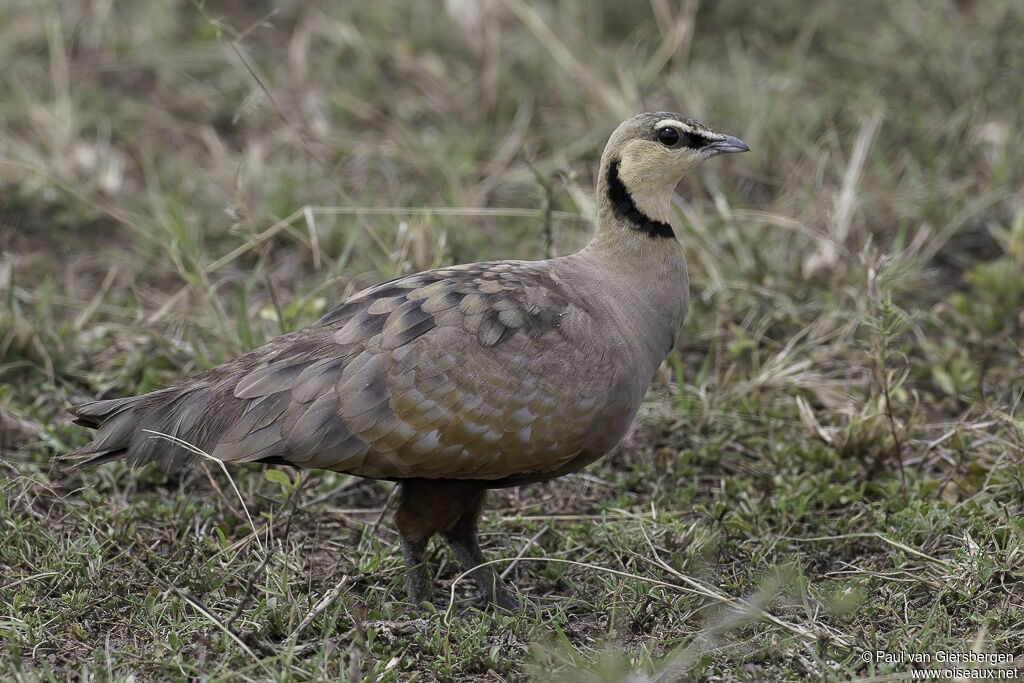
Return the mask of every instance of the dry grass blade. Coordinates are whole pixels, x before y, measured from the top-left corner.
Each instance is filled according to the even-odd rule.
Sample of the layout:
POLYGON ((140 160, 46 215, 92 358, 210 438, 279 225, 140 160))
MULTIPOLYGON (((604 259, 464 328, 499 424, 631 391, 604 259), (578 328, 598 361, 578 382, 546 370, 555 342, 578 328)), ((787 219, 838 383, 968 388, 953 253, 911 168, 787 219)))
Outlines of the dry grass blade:
MULTIPOLYGON (((644 66, 640 79, 641 83, 650 83, 660 74, 668 62, 676 55, 681 55, 677 68, 681 69, 685 68, 690 45, 696 24, 695 20, 697 12, 700 6, 700 0, 689 0, 683 4, 677 16, 671 20, 669 31, 663 38, 655 53, 644 66)), ((667 7, 663 11, 668 12, 667 7)))
POLYGON ((0 591, 4 591, 24 583, 52 576, 59 576, 59 573, 55 572, 42 572, 44 573, 35 574, 24 577, 4 585, 0 586, 0 591))
POLYGON ((172 591, 180 598, 189 604, 232 640, 251 658, 266 671, 266 665, 255 652, 246 645, 238 636, 198 602, 179 589, 172 587, 172 591))
POLYGON ((88 304, 75 319, 73 325, 76 330, 80 330, 84 328, 87 323, 91 321, 97 310, 113 284, 118 272, 118 267, 115 263, 108 270, 99 288, 88 304))
POLYGON ((832 226, 832 237, 837 249, 846 243, 856 203, 856 192, 871 143, 882 120, 884 111, 877 108, 864 123, 855 141, 853 152, 849 160, 843 178, 843 182, 836 206, 836 216, 832 226))
POLYGON ((517 560, 525 555, 528 549, 537 542, 540 537, 548 531, 550 527, 546 525, 526 542, 522 547, 519 552, 513 560, 499 575, 501 579, 506 579, 518 564, 517 560))
MULTIPOLYGON (((455 587, 476 568, 508 562, 537 562, 560 563, 579 567, 598 572, 635 580, 655 586, 698 595, 728 606, 740 612, 747 611, 809 642, 819 642, 821 636, 803 628, 780 619, 761 609, 754 607, 746 601, 730 598, 701 583, 674 570, 669 567, 669 571, 688 585, 680 585, 597 565, 562 558, 544 557, 517 557, 511 558, 500 558, 488 561, 464 571, 453 579, 444 619, 446 625, 450 625, 452 612, 455 604, 455 587)), ((840 646, 848 648, 850 644, 843 638, 830 634, 840 646)), ((656 560, 654 562, 663 568, 668 567, 656 560)))
POLYGON ((810 630, 783 620, 773 615, 758 605, 754 604, 747 600, 735 600, 726 596, 680 572, 662 560, 649 536, 644 526, 640 524, 640 529, 648 545, 651 556, 636 555, 641 558, 650 561, 702 594, 730 607, 734 610, 736 615, 748 614, 769 622, 794 634, 808 642, 821 642, 823 634, 843 648, 851 648, 852 644, 845 638, 832 632, 816 633, 810 630))
POLYGON ((779 538, 789 541, 803 543, 856 539, 877 539, 888 545, 952 571, 956 570, 956 566, 950 563, 931 556, 894 539, 889 538, 883 534, 876 532, 862 533, 842 534, 830 536, 793 537, 785 536, 779 538))
POLYGON ((318 602, 302 620, 299 624, 289 635, 285 640, 285 645, 286 649, 291 650, 294 646, 298 638, 305 629, 312 623, 315 618, 333 604, 350 583, 359 580, 360 577, 351 577, 346 575, 318 602))

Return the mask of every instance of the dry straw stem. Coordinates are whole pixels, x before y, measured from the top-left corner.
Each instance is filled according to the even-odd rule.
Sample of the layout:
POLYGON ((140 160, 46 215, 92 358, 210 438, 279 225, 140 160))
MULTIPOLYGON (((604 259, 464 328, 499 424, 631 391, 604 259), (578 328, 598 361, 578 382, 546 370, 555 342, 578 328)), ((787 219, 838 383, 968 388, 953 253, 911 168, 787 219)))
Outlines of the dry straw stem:
MULTIPOLYGON (((284 110, 279 104, 263 78, 244 56, 238 46, 241 41, 257 27, 262 25, 278 11, 273 9, 242 31, 236 34, 228 43, 237 57, 253 80, 260 88, 271 103, 275 111, 285 124, 295 135, 306 152, 328 175, 331 170, 315 152, 297 126, 293 123, 284 110)), ((233 29, 225 23, 214 18, 205 11, 205 3, 201 0, 192 0, 193 4, 206 20, 217 29, 218 33, 232 33, 233 29)), ((336 184, 336 189, 343 198, 347 200, 347 196, 336 184)))
POLYGON ((663 71, 673 57, 678 56, 678 68, 685 68, 686 63, 696 24, 695 18, 701 3, 697 0, 685 0, 675 18, 670 17, 671 12, 667 0, 652 0, 651 4, 655 14, 659 21, 659 27, 663 33, 663 38, 657 49, 642 70, 640 81, 644 84, 652 83, 663 71))
POLYGON ((848 649, 852 646, 845 638, 833 632, 827 631, 816 633, 779 619, 766 611, 758 605, 745 600, 738 604, 726 596, 722 595, 680 572, 662 560, 647 532, 645 526, 641 523, 640 528, 651 552, 652 558, 635 554, 648 562, 652 562, 680 580, 703 591, 708 591, 715 599, 732 607, 741 614, 746 613, 754 617, 764 619, 791 632, 809 642, 820 642, 823 635, 840 646, 848 649))
POLYGON ((829 239, 822 244, 819 250, 806 261, 804 269, 806 275, 810 275, 822 268, 831 268, 835 265, 840 255, 845 249, 857 203, 857 189, 870 147, 883 117, 884 109, 879 106, 862 125, 855 142, 851 156, 847 163, 839 193, 835 200, 834 218, 830 223, 829 239))
POLYGON ((546 525, 526 542, 522 547, 517 555, 509 565, 501 573, 499 578, 504 579, 514 570, 518 563, 518 559, 521 559, 529 548, 536 543, 539 538, 548 531, 550 530, 550 526, 546 525))
POLYGON ((148 429, 141 430, 152 435, 156 438, 161 438, 181 446, 193 454, 198 455, 217 464, 229 481, 238 498, 261 552, 266 556, 266 550, 261 542, 257 533, 255 525, 233 478, 224 463, 224 462, 208 454, 204 451, 188 442, 177 437, 171 435, 148 429))
POLYGON ((177 596, 189 604, 196 610, 210 621, 220 630, 233 640, 237 645, 259 665, 269 672, 263 662, 233 631, 226 627, 223 623, 196 601, 179 589, 172 586, 171 589, 177 596))
POLYGON ((298 638, 301 634, 312 622, 315 618, 333 604, 349 584, 360 579, 361 576, 352 577, 347 575, 342 577, 335 587, 324 596, 302 620, 299 624, 285 640, 285 648, 290 651, 293 649, 298 638))

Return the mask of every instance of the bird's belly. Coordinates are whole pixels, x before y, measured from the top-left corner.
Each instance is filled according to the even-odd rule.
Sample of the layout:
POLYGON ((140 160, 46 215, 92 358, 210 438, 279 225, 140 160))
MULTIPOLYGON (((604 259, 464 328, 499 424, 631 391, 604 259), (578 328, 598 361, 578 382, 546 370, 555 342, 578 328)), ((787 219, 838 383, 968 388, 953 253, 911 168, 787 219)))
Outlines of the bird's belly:
POLYGON ((536 462, 532 468, 524 468, 489 482, 488 486, 492 488, 516 486, 553 479, 580 470, 602 457, 618 444, 626 433, 636 414, 647 385, 636 382, 609 393, 615 398, 593 412, 589 425, 582 431, 581 438, 569 449, 543 461, 536 462))
POLYGON ((603 455, 621 439, 638 408, 651 376, 636 377, 636 366, 623 357, 619 349, 578 349, 571 358, 533 357, 529 363, 450 368, 443 382, 435 376, 428 381, 402 379, 395 387, 409 381, 408 391, 391 393, 388 417, 358 436, 366 440, 370 449, 358 465, 346 464, 344 471, 367 477, 398 479, 409 477, 489 480, 493 482, 509 479, 544 479, 577 469, 603 455), (566 364, 573 368, 573 381, 566 380, 566 364), (475 374, 472 382, 466 381, 468 372, 475 374), (471 392, 459 389, 466 386, 475 387, 471 392))

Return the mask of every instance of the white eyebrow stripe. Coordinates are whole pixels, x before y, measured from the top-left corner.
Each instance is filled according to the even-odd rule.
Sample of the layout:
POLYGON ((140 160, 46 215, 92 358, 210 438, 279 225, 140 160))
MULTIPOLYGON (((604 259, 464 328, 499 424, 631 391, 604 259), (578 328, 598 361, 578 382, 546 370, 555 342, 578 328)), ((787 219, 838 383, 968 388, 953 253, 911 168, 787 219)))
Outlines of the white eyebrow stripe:
POLYGON ((715 141, 724 139, 724 135, 718 134, 703 128, 698 128, 686 123, 673 119, 664 119, 655 124, 654 129, 657 130, 668 127, 675 127, 687 133, 711 140, 715 141))

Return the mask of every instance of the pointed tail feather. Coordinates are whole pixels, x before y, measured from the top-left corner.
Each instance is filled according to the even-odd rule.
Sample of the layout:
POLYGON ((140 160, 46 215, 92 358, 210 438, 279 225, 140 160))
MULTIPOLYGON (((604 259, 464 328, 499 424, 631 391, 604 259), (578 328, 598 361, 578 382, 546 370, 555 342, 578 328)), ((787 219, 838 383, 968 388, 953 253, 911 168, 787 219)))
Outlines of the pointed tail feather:
POLYGON ((58 458, 63 461, 72 462, 76 468, 94 465, 125 457, 133 466, 159 460, 164 468, 189 463, 194 457, 184 448, 171 447, 166 441, 155 438, 149 431, 176 434, 185 439, 195 430, 209 394, 201 386, 187 389, 170 388, 139 396, 82 403, 67 408, 75 424, 95 429, 96 433, 92 442, 58 458))

